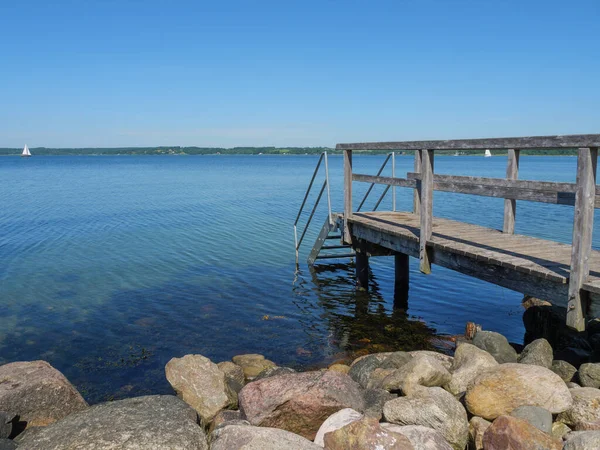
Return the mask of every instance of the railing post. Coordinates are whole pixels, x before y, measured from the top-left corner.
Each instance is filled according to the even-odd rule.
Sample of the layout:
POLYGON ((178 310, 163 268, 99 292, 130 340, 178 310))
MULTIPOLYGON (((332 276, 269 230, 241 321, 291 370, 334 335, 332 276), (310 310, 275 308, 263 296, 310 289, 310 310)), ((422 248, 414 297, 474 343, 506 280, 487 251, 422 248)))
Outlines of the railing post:
POLYGON ((592 234, 594 213, 598 148, 580 148, 578 152, 577 175, 577 188, 575 202, 573 234, 568 295, 567 318, 567 326, 579 331, 585 330, 586 296, 581 287, 589 275, 589 260, 592 243, 592 234))
MULTIPOLYGON (((514 234, 516 213, 516 199, 505 199, 504 204, 504 215, 503 232, 507 234, 514 234)), ((508 157, 506 175, 506 179, 510 180, 514 180, 518 179, 519 157, 520 151, 517 149, 508 149, 508 157)))
MULTIPOLYGON (((420 212, 420 199, 421 191, 420 184, 421 183, 417 182, 417 188, 414 189, 413 198, 413 213, 418 215, 420 212)), ((414 154, 414 173, 421 173, 422 159, 422 150, 416 150, 414 154)))
MULTIPOLYGON (((392 211, 396 212, 396 186, 392 186, 392 211)), ((392 164, 392 178, 395 178, 395 152, 391 152, 392 164)))
POLYGON ((433 209, 433 182, 434 160, 434 154, 433 150, 421 150, 421 178, 420 182, 421 186, 420 194, 420 237, 419 241, 420 245, 420 271, 426 274, 431 273, 431 264, 427 249, 427 243, 431 238, 432 233, 433 209))
POLYGON ((351 236, 348 224, 348 218, 352 216, 352 150, 344 150, 344 220, 343 224, 344 228, 343 233, 343 241, 346 243, 351 244, 351 236))

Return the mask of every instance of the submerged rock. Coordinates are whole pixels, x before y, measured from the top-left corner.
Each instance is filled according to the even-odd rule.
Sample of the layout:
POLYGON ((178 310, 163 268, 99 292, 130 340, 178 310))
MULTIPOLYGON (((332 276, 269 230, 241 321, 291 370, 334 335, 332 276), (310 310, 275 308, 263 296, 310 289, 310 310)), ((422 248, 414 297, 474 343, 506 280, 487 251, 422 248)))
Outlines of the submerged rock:
POLYGON ((46 426, 75 412, 84 410, 89 406, 79 393, 63 374, 44 361, 34 361, 32 362, 14 362, 0 366, 0 409, 13 415, 18 415, 21 422, 27 422, 27 427, 36 426, 46 426))
POLYGON ((533 449, 562 450, 562 441, 543 432, 526 421, 515 417, 507 416, 504 415, 497 418, 486 431, 483 440, 483 448, 486 450, 524 450, 533 449))
POLYGON ((465 402, 468 409, 472 414, 490 420, 502 415, 510 414, 514 409, 520 406, 530 405, 542 407, 554 414, 565 411, 570 408, 573 402, 568 388, 560 377, 548 369, 539 366, 522 364, 509 364, 502 364, 479 375, 468 388, 465 397, 465 402))
POLYGON ((553 359, 553 349, 546 339, 541 338, 535 340, 526 346, 521 354, 518 358, 519 363, 541 366, 547 368, 551 368, 553 359))
POLYGON ((383 428, 375 418, 365 418, 364 419, 353 422, 333 432, 327 433, 324 438, 325 449, 330 450, 377 450, 381 449, 392 450, 414 450, 413 446, 408 438, 402 434, 397 433, 383 428))
POLYGON ((365 410, 365 401, 360 386, 347 375, 331 371, 321 371, 287 374, 267 378, 247 384, 239 394, 240 409, 252 425, 280 428, 296 433, 308 439, 312 440, 323 422, 334 413, 345 408, 351 408, 361 412, 365 410))
POLYGON ((262 372, 266 369, 277 366, 274 362, 266 359, 263 355, 257 354, 245 354, 243 355, 237 355, 232 358, 233 362, 242 368, 244 372, 246 380, 252 380, 262 372))
POLYGON ((504 336, 499 333, 488 331, 478 331, 476 334, 472 342, 477 347, 490 353, 496 360, 499 364, 508 363, 513 363, 517 362, 517 353, 504 336))
POLYGON ((36 432, 23 438, 19 444, 19 450, 91 450, 104 449, 137 450, 155 449, 168 450, 209 450, 204 431, 197 423, 197 414, 190 406, 174 396, 161 396, 157 395, 133 398, 95 405, 88 409, 75 413, 36 432))
POLYGON ((289 450, 320 450, 321 447, 306 439, 293 433, 281 429, 265 427, 259 427, 248 425, 226 425, 214 431, 211 435, 211 450, 280 450, 284 449, 289 450))

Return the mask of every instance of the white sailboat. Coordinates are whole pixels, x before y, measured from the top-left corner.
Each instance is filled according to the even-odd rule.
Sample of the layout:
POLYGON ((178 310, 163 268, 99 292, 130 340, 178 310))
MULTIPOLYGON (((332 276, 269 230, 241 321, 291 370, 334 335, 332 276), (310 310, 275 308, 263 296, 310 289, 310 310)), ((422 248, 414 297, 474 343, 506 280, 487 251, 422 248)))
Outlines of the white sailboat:
POLYGON ((21 155, 21 157, 31 157, 31 154, 29 149, 27 145, 25 145, 23 151, 21 155))
POLYGON ((486 149, 485 151, 485 155, 483 156, 487 157, 491 157, 492 155, 489 149, 486 149))

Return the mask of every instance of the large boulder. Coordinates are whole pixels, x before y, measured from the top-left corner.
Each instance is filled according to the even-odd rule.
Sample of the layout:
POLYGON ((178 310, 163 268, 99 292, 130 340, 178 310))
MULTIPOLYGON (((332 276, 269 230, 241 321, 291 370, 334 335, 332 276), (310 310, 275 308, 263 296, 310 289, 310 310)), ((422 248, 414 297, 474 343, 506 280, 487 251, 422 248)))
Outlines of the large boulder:
POLYGON ((570 389, 570 393, 572 396, 572 406, 557 416, 557 420, 571 426, 574 426, 582 422, 593 422, 600 419, 600 389, 588 388, 583 387, 570 389))
POLYGON ((418 350, 414 351, 407 352, 411 357, 422 356, 428 356, 433 358, 437 360, 449 371, 453 363, 453 357, 445 354, 434 351, 426 350, 418 350))
POLYGON ((411 425, 403 426, 387 423, 381 423, 381 427, 385 430, 395 432, 406 436, 416 450, 452 450, 452 446, 448 443, 440 432, 428 427, 417 425, 411 425))
POLYGON ((373 386, 368 382, 368 388, 381 388, 390 391, 396 391, 401 390, 405 395, 409 395, 416 388, 420 386, 431 387, 442 386, 450 382, 451 376, 447 369, 436 359, 426 355, 419 355, 414 357, 400 368, 394 370, 381 381, 379 385, 373 386))
POLYGON ((12 413, 9 413, 5 411, 0 411, 0 439, 7 438, 11 435, 13 427, 13 422, 16 417, 16 415, 12 413))
POLYGON ((350 408, 345 408, 328 417, 319 429, 314 440, 314 443, 324 448, 324 436, 325 434, 339 429, 355 421, 360 420, 364 417, 362 414, 350 408))
POLYGON ((535 340, 526 346, 518 358, 518 362, 525 364, 536 365, 551 369, 553 358, 553 349, 546 339, 541 338, 535 340))
POLYGON ((364 418, 353 422, 335 431, 325 434, 324 440, 325 450, 378 450, 382 449, 391 450, 415 450, 409 439, 404 435, 382 428, 378 421, 373 418, 364 418))
POLYGON ((15 450, 18 448, 18 444, 12 440, 11 440, 7 438, 0 438, 0 450, 15 450))
POLYGON ((492 423, 480 417, 474 416, 469 422, 469 450, 483 450, 483 438, 486 430, 490 427, 492 423))
POLYGON ((582 387, 600 388, 600 363, 585 363, 580 366, 578 372, 579 380, 582 387))
POLYGON ((539 449, 550 450, 562 450, 562 441, 543 432, 526 421, 515 417, 507 416, 499 416, 485 432, 483 440, 483 446, 485 450, 535 450, 539 449))
POLYGON ((401 397, 390 401, 385 404, 383 410, 385 421, 400 425, 420 425, 432 428, 440 432, 455 450, 463 450, 468 440, 468 424, 466 411, 453 395, 438 387, 416 389, 409 397, 401 397))
POLYGON ((546 433, 551 434, 552 430, 552 414, 546 409, 535 406, 528 406, 521 406, 513 410, 510 414, 510 416, 519 418, 526 421, 537 428, 546 433))
POLYGON ((211 450, 279 450, 283 449, 290 450, 321 450, 321 447, 302 437, 287 431, 275 428, 263 427, 257 427, 248 425, 233 424, 224 426, 215 430, 211 435, 211 450))
POLYGON ((239 401, 240 409, 252 425, 280 428, 296 433, 308 439, 313 440, 321 424, 334 413, 345 408, 351 408, 361 412, 365 410, 365 400, 360 386, 347 375, 338 372, 328 371, 319 371, 279 375, 267 378, 247 384, 239 394, 239 401))
MULTIPOLYGON (((390 357, 391 353, 380 353, 378 354, 370 354, 355 360, 351 366, 348 374, 352 379, 358 383, 364 388, 366 388, 372 373, 376 369, 380 368, 389 357, 390 357)), ((411 358, 409 355, 407 359, 411 358)))
POLYGON ((0 366, 0 410, 19 416, 19 421, 26 422, 26 427, 37 426, 46 426, 75 412, 85 410, 88 406, 84 399, 63 374, 44 361, 34 361, 30 362, 14 362, 0 366))
POLYGON ((573 365, 565 361, 559 360, 554 360, 552 363, 551 370, 561 377, 566 383, 571 382, 576 374, 577 370, 573 365))
POLYGON ((95 405, 88 409, 72 414, 67 417, 23 438, 19 444, 19 450, 86 450, 107 449, 130 450, 154 449, 169 450, 208 450, 206 435, 197 422, 197 414, 193 409, 175 396, 158 396, 132 398, 95 405))
POLYGON ((600 431, 583 431, 581 432, 577 432, 571 433, 566 436, 566 441, 563 450, 583 450, 600 449, 600 431))
POLYGON ((457 396, 465 392, 469 384, 481 373, 488 369, 495 367, 499 364, 491 354, 469 343, 463 343, 458 346, 455 353, 452 367, 451 368, 451 380, 443 387, 453 395, 457 396))
POLYGON ((379 420, 383 417, 383 407, 386 402, 393 399, 398 397, 398 395, 389 392, 383 389, 368 389, 364 391, 365 406, 364 415, 368 417, 373 417, 379 420))
POLYGON ((238 355, 233 357, 232 360, 238 366, 242 367, 246 380, 253 380, 257 376, 263 371, 271 367, 275 367, 277 365, 272 361, 265 359, 264 355, 256 354, 245 354, 243 355, 238 355))
POLYGON ((502 415, 508 415, 517 407, 526 405, 539 406, 546 409, 554 414, 562 412, 570 408, 572 404, 572 399, 569 390, 562 379, 549 369, 533 365, 506 363, 498 366, 483 373, 475 378, 467 390, 465 398, 465 402, 468 409, 472 414, 490 420, 502 415))
POLYGON ((237 406, 237 395, 228 385, 225 374, 218 366, 202 355, 187 355, 181 358, 173 358, 167 363, 165 370, 167 379, 179 397, 195 409, 205 423, 210 422, 221 409, 237 406))
POLYGON ((509 344, 507 339, 502 335, 498 333, 490 331, 478 331, 473 340, 473 344, 481 349, 486 351, 492 355, 499 364, 517 362, 517 353, 513 347, 509 344))

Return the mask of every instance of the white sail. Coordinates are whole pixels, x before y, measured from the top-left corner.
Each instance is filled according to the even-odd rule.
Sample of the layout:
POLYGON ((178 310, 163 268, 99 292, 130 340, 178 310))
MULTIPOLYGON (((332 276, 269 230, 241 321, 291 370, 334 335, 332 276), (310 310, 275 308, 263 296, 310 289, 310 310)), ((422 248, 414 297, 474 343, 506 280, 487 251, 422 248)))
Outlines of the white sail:
POLYGON ((492 155, 489 149, 486 149, 485 152, 485 157, 491 157, 492 155))
POLYGON ((27 145, 25 145, 21 156, 31 156, 31 154, 29 150, 27 145))

